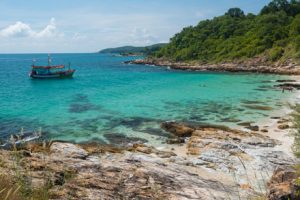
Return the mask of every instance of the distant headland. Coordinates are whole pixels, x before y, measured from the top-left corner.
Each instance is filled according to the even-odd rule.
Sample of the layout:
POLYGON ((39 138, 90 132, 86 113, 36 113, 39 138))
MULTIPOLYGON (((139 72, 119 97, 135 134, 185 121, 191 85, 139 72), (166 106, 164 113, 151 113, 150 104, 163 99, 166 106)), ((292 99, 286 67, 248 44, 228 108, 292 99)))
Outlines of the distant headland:
POLYGON ((126 46, 113 48, 109 48, 101 50, 97 53, 104 53, 117 54, 125 56, 138 55, 148 55, 153 53, 154 52, 158 51, 163 47, 167 45, 166 43, 158 43, 160 44, 156 44, 148 46, 140 47, 130 46, 126 46))

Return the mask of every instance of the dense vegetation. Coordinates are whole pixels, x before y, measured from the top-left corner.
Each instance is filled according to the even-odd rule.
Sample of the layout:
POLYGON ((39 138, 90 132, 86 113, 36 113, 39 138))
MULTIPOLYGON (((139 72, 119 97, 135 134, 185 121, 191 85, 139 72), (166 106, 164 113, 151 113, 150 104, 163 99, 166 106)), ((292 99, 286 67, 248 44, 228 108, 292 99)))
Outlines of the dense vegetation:
POLYGON ((226 61, 241 60, 258 56, 272 62, 280 60, 283 61, 289 59, 295 60, 300 59, 300 0, 274 0, 263 8, 258 15, 250 14, 245 14, 240 8, 231 8, 222 16, 216 17, 210 20, 201 21, 198 25, 184 28, 181 32, 177 34, 171 39, 169 44, 152 55, 159 58, 165 58, 177 61, 197 61, 213 63, 226 61))
POLYGON ((157 51, 161 48, 167 44, 161 43, 159 44, 155 44, 150 46, 142 47, 127 46, 115 48, 110 48, 99 51, 99 53, 104 53, 121 54, 136 54, 141 55, 139 54, 147 55, 155 51, 157 51))

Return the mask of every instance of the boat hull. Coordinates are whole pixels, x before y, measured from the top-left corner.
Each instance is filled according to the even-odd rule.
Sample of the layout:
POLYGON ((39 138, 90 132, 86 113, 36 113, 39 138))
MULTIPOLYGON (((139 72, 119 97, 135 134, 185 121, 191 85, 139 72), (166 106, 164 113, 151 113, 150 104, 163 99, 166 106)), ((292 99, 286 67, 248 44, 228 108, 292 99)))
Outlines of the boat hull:
POLYGON ((59 79, 68 78, 72 78, 75 71, 76 70, 70 70, 68 71, 62 72, 62 73, 46 74, 45 75, 39 74, 35 74, 31 73, 29 76, 34 79, 59 79))

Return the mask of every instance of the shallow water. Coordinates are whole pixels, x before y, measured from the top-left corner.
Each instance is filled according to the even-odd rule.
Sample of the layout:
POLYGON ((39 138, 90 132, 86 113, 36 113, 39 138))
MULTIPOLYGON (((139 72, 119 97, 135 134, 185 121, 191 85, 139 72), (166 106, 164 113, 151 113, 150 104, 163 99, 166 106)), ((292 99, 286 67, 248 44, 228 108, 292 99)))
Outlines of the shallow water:
POLYGON ((132 57, 118 57, 110 55, 92 54, 52 54, 53 64, 66 64, 71 61, 73 67, 77 70, 73 79, 57 80, 32 80, 28 76, 33 57, 37 60, 37 64, 47 64, 47 54, 24 54, 8 55, 0 55, 0 137, 6 138, 11 134, 17 132, 22 127, 26 130, 36 130, 41 126, 47 138, 78 142, 94 140, 106 142, 115 141, 111 135, 123 134, 128 136, 143 138, 151 142, 155 142, 157 136, 168 136, 158 128, 161 121, 174 120, 202 123, 224 124, 230 126, 235 126, 238 122, 258 121, 265 118, 273 111, 281 108, 290 94, 274 89, 275 80, 288 78, 283 76, 240 73, 218 73, 177 71, 151 66, 125 65, 123 61, 132 59, 132 57))

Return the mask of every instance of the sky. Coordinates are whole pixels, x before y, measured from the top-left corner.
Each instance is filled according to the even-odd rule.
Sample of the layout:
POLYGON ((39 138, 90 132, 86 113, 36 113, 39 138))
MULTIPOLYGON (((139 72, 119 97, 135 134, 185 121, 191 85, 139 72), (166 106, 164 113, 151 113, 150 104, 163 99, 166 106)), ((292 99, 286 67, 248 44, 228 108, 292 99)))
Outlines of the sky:
POLYGON ((198 24, 199 20, 210 19, 216 16, 224 14, 229 8, 236 7, 243 9, 245 13, 253 13, 257 14, 264 5, 268 4, 269 0, 0 0, 0 53, 73 53, 96 52, 104 48, 128 45, 139 46, 149 45, 162 42, 168 42, 170 37, 181 30, 185 27, 198 24))

